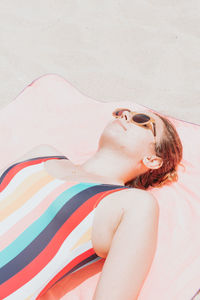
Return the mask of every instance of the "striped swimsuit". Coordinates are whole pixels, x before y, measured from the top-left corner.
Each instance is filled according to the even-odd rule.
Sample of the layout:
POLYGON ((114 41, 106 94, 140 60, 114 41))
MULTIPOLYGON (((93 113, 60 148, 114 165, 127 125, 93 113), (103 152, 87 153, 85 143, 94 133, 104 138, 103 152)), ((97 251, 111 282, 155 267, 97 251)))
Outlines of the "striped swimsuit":
POLYGON ((42 295, 53 285, 64 277, 102 258, 97 255, 92 246, 91 236, 94 213, 97 205, 105 196, 116 191, 129 188, 121 185, 104 184, 77 182, 70 182, 52 177, 45 169, 44 162, 50 159, 68 159, 64 156, 47 156, 43 157, 38 157, 27 160, 12 165, 0 176, 0 251, 0 299, 37 299, 42 295))

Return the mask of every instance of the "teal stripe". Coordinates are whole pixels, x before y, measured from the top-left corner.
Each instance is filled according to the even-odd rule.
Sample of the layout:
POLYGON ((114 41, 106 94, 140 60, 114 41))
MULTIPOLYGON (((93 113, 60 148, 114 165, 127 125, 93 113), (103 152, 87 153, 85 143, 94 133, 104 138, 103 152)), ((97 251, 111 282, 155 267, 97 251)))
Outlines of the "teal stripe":
POLYGON ((87 183, 81 183, 71 187, 59 195, 42 215, 32 224, 16 239, 7 247, 0 253, 0 267, 2 267, 14 258, 30 244, 45 228, 53 219, 61 208, 75 195, 80 192, 88 188, 89 187, 96 185, 97 184, 87 183))

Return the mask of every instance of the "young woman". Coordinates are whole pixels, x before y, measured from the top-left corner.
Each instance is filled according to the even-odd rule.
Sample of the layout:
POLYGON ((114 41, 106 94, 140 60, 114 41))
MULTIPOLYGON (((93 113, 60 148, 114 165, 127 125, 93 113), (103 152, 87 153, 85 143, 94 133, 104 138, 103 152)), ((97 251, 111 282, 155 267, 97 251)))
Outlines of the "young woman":
POLYGON ((100 138, 97 152, 87 161, 81 165, 75 165, 53 147, 46 145, 41 145, 33 149, 1 173, 0 182, 0 207, 4 208, 2 216, 2 233, 4 234, 3 257, 0 294, 1 299, 11 296, 15 299, 25 299, 32 296, 38 298, 42 295, 56 282, 68 274, 87 264, 96 258, 106 258, 93 300, 113 299, 118 300, 132 300, 137 298, 150 268, 154 255, 156 246, 159 212, 157 201, 146 189, 151 186, 156 187, 177 179, 176 169, 182 158, 182 145, 176 130, 169 120, 148 110, 141 112, 133 112, 125 108, 117 108, 113 113, 113 118, 104 129, 100 138), (88 239, 87 226, 91 226, 91 234, 88 239), (84 232, 85 242, 80 242, 84 232), (94 252, 85 256, 90 249, 94 252), (74 243, 76 239, 76 246, 70 248, 74 243))

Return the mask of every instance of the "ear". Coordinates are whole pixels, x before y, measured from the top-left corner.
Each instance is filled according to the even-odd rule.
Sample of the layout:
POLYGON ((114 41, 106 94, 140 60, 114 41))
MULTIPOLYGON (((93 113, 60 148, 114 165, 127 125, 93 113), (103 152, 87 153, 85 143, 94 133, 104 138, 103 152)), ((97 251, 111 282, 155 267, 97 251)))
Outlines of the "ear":
POLYGON ((155 155, 151 155, 153 156, 147 156, 143 158, 143 162, 146 167, 150 169, 157 169, 161 167, 163 163, 163 162, 162 158, 159 157, 155 155))

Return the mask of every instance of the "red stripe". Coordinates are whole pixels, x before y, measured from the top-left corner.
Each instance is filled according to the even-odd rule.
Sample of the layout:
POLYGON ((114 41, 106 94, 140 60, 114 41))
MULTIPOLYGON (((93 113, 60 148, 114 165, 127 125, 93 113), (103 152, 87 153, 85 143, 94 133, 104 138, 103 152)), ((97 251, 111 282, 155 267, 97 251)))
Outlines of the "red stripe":
POLYGON ((2 192, 10 182, 15 175, 24 168, 28 166, 34 165, 50 159, 56 159, 54 158, 40 158, 42 159, 30 160, 32 161, 21 162, 11 168, 5 176, 3 180, 0 185, 0 192, 2 192))
POLYGON ((95 204, 100 196, 102 200, 102 194, 106 195, 113 192, 124 189, 122 188, 113 190, 99 193, 93 196, 86 201, 83 205, 79 207, 63 225, 55 235, 43 251, 30 263, 20 271, 16 275, 12 277, 3 284, 1 285, 0 290, 0 294, 2 298, 6 297, 18 289, 30 280, 44 268, 48 263, 56 254, 63 242, 66 238, 81 221, 93 210, 95 204))
POLYGON ((92 247, 91 249, 89 249, 75 258, 66 266, 50 281, 40 293, 37 297, 36 300, 40 297, 56 282, 63 276, 79 263, 86 259, 92 255, 96 253, 92 247))

